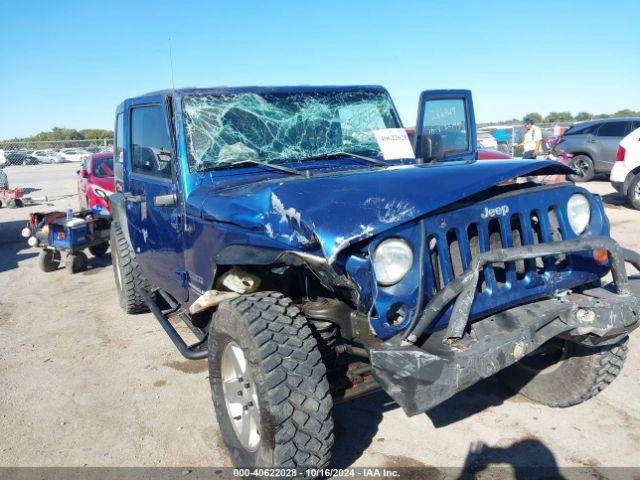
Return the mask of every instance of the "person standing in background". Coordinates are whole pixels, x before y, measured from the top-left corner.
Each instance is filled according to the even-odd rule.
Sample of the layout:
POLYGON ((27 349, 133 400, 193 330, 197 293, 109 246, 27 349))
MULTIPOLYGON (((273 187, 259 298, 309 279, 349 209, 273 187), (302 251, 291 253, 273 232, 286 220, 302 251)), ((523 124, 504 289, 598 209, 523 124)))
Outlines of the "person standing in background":
POLYGON ((534 159, 541 153, 542 137, 542 133, 540 128, 534 125, 534 121, 530 118, 524 118, 523 125, 525 132, 523 142, 516 146, 523 146, 523 159, 534 159))

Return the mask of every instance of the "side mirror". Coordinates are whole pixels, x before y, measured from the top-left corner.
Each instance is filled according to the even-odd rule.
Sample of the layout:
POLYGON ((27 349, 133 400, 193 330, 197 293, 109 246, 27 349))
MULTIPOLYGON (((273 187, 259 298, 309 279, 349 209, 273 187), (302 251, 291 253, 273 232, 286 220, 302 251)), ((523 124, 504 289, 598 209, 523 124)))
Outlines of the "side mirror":
POLYGON ((476 144, 475 121, 470 90, 428 90, 421 93, 416 128, 418 135, 416 146, 416 154, 422 162, 435 162, 443 160, 472 161, 476 160, 476 144))
POLYGON ((424 162, 439 161, 444 157, 444 149, 441 135, 437 134, 433 134, 423 133, 420 137, 420 144, 419 149, 421 158, 424 162))
POLYGON ((77 171, 77 174, 81 176, 83 178, 89 178, 89 174, 87 170, 83 168, 83 169, 77 171))

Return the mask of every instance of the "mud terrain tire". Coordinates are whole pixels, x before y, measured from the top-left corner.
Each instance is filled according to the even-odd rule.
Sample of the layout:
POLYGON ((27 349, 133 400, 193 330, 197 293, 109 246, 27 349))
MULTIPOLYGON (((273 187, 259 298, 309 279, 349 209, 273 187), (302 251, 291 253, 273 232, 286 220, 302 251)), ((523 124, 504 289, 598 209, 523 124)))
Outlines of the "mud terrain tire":
MULTIPOLYGON (((238 467, 253 466, 290 468, 295 467, 321 468, 328 464, 333 441, 332 399, 323 362, 315 339, 305 317, 290 299, 277 292, 259 292, 223 302, 214 315, 210 325, 209 342, 209 370, 213 401, 222 436, 231 454, 233 464, 238 467), (240 429, 231 416, 230 398, 225 397, 225 388, 230 392, 235 377, 241 381, 251 378, 254 386, 248 387, 258 404, 258 413, 253 413, 260 421, 253 423, 257 432, 257 444, 250 448, 245 447, 236 431, 240 429), (237 350, 241 349, 245 363, 244 376, 228 376, 223 358, 229 348, 237 350)), ((242 423, 239 415, 234 420, 242 423)))
POLYGON ((138 289, 142 287, 149 289, 150 285, 142 274, 120 225, 118 221, 113 221, 111 225, 110 238, 110 244, 112 249, 113 267, 114 275, 119 302, 122 309, 127 313, 132 314, 148 312, 148 308, 138 293, 138 289))
POLYGON ((620 372, 626 358, 628 349, 628 337, 615 344, 599 347, 589 348, 565 341, 558 360, 543 368, 532 366, 540 355, 528 357, 499 373, 499 376, 507 386, 533 401, 552 407, 568 407, 582 403, 595 396, 613 382, 620 372))

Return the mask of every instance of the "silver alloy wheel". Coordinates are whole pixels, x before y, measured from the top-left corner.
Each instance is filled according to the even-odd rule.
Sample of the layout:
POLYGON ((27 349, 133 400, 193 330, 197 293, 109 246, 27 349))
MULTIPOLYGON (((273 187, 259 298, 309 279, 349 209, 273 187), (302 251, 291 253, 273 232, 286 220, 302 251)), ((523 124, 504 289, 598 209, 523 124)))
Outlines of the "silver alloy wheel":
POLYGON ((221 377, 225 403, 230 420, 237 437, 244 448, 249 451, 257 451, 260 441, 260 415, 256 387, 252 376, 250 367, 242 350, 239 345, 232 341, 226 346, 221 359, 221 377))
POLYGON ((586 176, 588 172, 590 167, 587 161, 582 159, 580 159, 575 162, 575 166, 577 167, 578 171, 578 176, 580 177, 584 177, 586 176))
POLYGON ((636 200, 640 200, 640 183, 639 181, 636 185, 633 193, 636 200))

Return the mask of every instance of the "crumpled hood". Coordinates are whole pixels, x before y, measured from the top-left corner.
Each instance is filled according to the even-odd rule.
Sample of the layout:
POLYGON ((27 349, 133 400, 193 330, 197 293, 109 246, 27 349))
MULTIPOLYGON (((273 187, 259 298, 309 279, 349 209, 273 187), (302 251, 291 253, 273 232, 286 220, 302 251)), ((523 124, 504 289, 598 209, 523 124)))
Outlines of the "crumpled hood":
POLYGON ((568 167, 553 161, 502 160, 468 163, 394 166, 383 170, 367 169, 329 174, 320 174, 307 178, 290 176, 256 182, 253 175, 246 175, 247 183, 230 188, 224 188, 214 183, 200 186, 188 197, 188 212, 206 220, 224 222, 259 231, 290 249, 310 251, 319 250, 332 263, 338 253, 350 245, 491 187, 499 183, 519 176, 573 173, 568 167))

